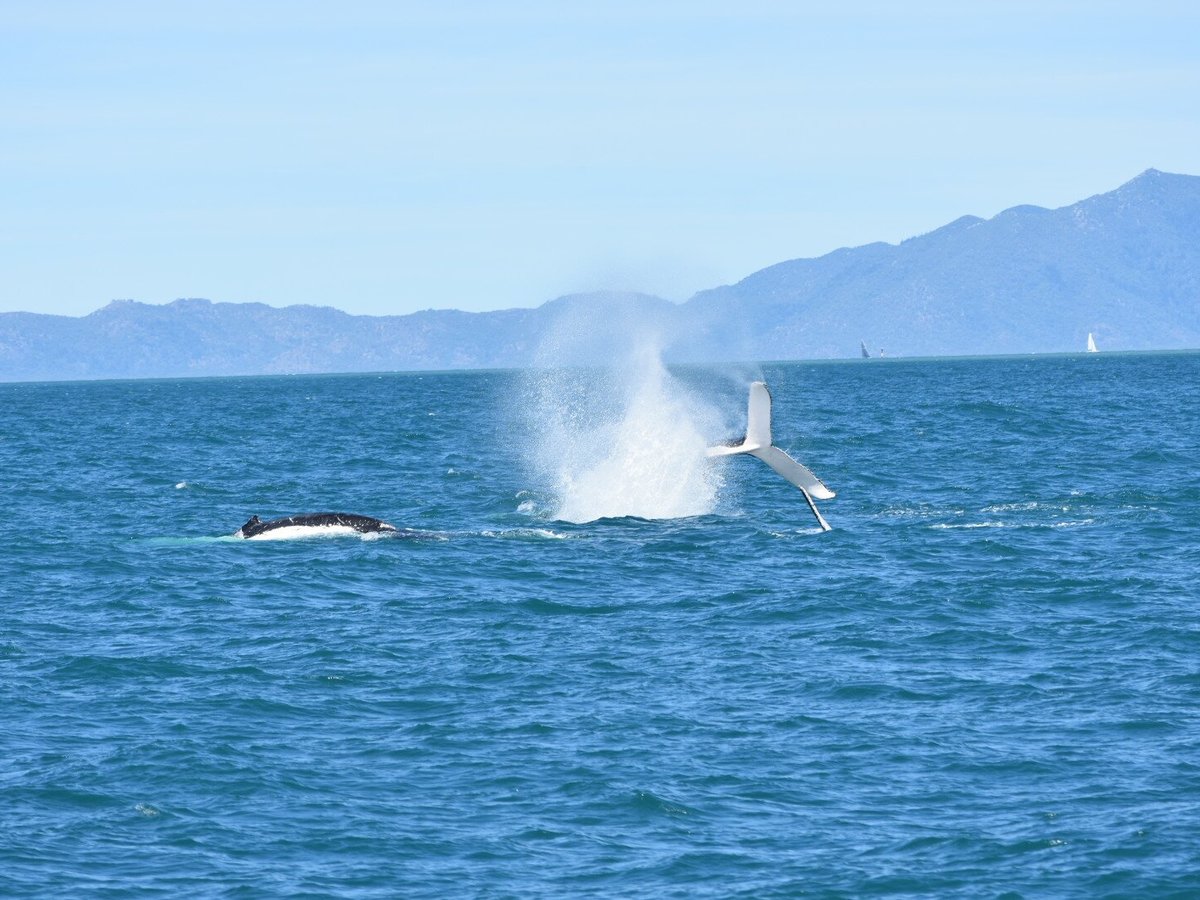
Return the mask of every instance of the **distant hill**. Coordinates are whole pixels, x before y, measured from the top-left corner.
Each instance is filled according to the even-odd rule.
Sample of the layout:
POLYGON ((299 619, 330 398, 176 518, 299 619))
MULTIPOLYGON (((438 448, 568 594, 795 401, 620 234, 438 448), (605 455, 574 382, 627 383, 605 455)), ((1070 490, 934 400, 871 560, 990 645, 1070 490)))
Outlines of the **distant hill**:
POLYGON ((1090 330, 1104 350, 1200 347, 1200 177, 1147 171, 1118 189, 1057 210, 1018 205, 988 220, 968 216, 898 245, 878 243, 770 266, 732 285, 706 290, 679 306, 649 295, 604 293, 563 297, 536 308, 480 313, 432 310, 403 316, 353 316, 329 307, 220 303, 187 298, 162 306, 119 300, 83 318, 19 313, 0 313, 0 381, 164 376, 479 368, 603 362, 635 333, 663 334, 672 360, 838 358, 858 355, 859 340, 896 356, 1012 353, 1081 350, 1090 330))
POLYGON ((985 221, 968 215, 932 232, 892 245, 880 243, 777 264, 753 274, 737 284, 700 293, 688 302, 692 317, 705 323, 711 338, 699 347, 702 356, 728 337, 732 326, 758 359, 853 356, 860 340, 896 355, 991 354, 1083 350, 1088 332, 1094 332, 1102 350, 1200 348, 1200 177, 1147 171, 1118 189, 1057 210, 1019 205, 985 221))
MULTIPOLYGON (((0 314, 0 380, 43 380, 343 372, 524 367, 539 364, 539 356, 567 322, 600 318, 610 325, 614 311, 621 311, 626 322, 667 321, 677 307, 665 300, 645 295, 597 293, 560 298, 535 309, 516 309, 484 313, 430 310, 403 316, 353 316, 333 308, 298 305, 278 309, 259 303, 214 303, 206 299, 182 299, 160 306, 122 299, 82 318, 16 312, 0 314)), ((602 362, 618 335, 610 332, 607 342, 573 340, 568 345, 583 362, 602 362)))

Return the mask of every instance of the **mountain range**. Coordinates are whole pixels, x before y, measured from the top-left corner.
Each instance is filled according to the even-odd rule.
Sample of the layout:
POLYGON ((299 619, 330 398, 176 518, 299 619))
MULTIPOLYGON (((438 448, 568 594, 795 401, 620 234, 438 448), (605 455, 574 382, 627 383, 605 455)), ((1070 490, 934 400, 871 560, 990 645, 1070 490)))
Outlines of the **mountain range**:
POLYGON ((929 233, 894 244, 876 243, 769 266, 734 284, 702 291, 680 305, 645 294, 599 293, 562 297, 535 308, 475 313, 435 309, 402 316, 353 316, 330 307, 268 305, 181 299, 162 306, 120 299, 83 318, 20 312, 0 313, 0 381, 518 367, 605 361, 636 335, 653 335, 671 361, 833 358, 858 356, 860 341, 893 357, 1081 351, 1091 331, 1103 350, 1200 348, 1200 177, 1148 170, 1115 190, 1055 210, 1018 205, 987 220, 967 215, 929 233))

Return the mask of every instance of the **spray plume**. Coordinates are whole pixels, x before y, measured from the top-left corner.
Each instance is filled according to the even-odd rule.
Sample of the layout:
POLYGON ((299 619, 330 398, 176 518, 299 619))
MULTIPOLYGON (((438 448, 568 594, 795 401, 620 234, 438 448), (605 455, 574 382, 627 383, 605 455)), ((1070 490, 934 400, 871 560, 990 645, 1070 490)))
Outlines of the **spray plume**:
POLYGON ((697 398, 667 370, 662 358, 660 325, 639 315, 634 305, 607 304, 573 308, 546 333, 539 355, 540 368, 529 374, 524 398, 531 439, 531 464, 553 496, 548 513, 554 518, 575 523, 624 516, 659 519, 704 515, 713 511, 721 484, 720 471, 706 460, 706 438, 722 427, 720 413, 697 398), (599 354, 607 361, 603 366, 567 368, 573 362, 596 359, 599 354))

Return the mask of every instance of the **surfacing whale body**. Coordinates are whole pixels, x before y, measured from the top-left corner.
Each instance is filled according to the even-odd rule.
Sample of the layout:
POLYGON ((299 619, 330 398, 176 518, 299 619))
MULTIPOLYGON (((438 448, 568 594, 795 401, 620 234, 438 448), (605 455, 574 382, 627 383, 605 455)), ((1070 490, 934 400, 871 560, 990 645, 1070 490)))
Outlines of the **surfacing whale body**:
POLYGON ((335 512, 304 514, 263 521, 255 514, 236 532, 235 536, 248 539, 268 535, 282 537, 284 528, 290 533, 335 534, 397 532, 396 527, 379 519, 360 515, 335 512))

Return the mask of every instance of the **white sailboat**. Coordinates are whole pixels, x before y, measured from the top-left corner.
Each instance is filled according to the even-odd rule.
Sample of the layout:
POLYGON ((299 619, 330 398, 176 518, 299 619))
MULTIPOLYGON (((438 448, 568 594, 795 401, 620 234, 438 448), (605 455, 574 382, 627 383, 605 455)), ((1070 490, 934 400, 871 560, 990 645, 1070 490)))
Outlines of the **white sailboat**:
POLYGON ((1095 342, 1093 334, 1089 332, 1087 338, 1087 352, 1092 353, 1099 352, 1095 342))

